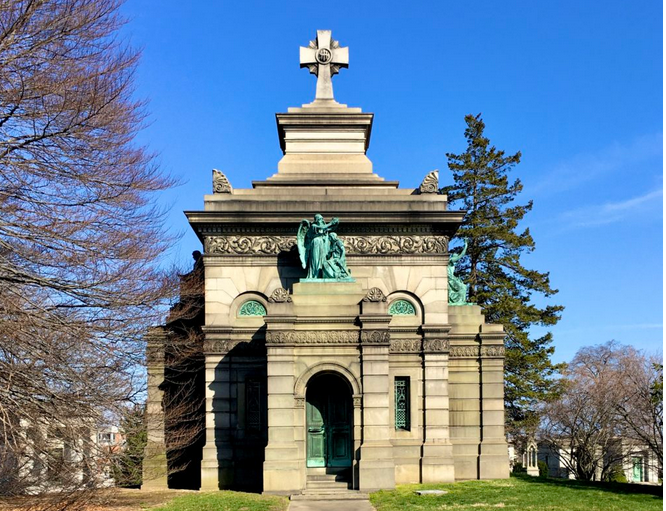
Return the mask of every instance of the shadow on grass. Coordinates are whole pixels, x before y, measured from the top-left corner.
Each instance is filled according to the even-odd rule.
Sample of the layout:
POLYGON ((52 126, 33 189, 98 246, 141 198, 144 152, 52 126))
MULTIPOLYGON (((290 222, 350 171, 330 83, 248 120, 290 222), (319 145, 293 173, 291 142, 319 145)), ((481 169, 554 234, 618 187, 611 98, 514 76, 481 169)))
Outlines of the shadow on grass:
POLYGON ((557 488, 564 488, 584 490, 589 490, 591 489, 625 495, 632 494, 644 494, 656 496, 663 500, 663 486, 659 485, 653 485, 622 483, 592 482, 575 480, 545 477, 534 477, 523 474, 512 474, 512 477, 528 483, 534 483, 551 486, 557 488))

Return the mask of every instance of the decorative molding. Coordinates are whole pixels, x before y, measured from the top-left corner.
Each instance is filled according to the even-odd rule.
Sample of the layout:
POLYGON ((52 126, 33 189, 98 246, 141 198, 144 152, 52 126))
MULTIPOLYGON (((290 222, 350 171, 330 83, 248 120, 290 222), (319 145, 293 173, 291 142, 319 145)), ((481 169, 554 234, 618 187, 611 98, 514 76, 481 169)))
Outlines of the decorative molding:
POLYGON ((390 333, 385 330, 372 330, 370 331, 361 331, 361 342, 364 344, 390 344, 390 333))
POLYGON ((400 299, 392 302, 389 307, 387 312, 391 315, 402 316, 411 316, 416 315, 416 310, 414 306, 409 300, 400 299))
POLYGON ((305 397, 298 396, 294 398, 294 404, 295 408, 304 408, 305 406, 305 397))
POLYGON ((265 306, 261 303, 255 300, 248 300, 242 304, 238 311, 238 316, 243 317, 264 317, 267 313, 265 306))
POLYGON ((268 299, 269 302, 274 303, 283 303, 292 302, 292 299, 287 290, 281 287, 274 290, 268 299))
POLYGON ((385 302, 388 300, 384 294, 381 289, 377 287, 373 287, 368 291, 366 295, 363 299, 363 302, 385 302))
POLYGON ((493 345, 491 346, 481 346, 480 351, 481 357, 505 357, 505 346, 493 345))
POLYGON ((225 174, 220 171, 216 169, 212 169, 213 181, 213 194, 224 193, 228 194, 232 193, 232 187, 228 179, 225 174))
POLYGON ((439 174, 438 170, 434 170, 427 174, 421 184, 419 188, 419 193, 424 194, 434 194, 439 193, 439 174))
POLYGON ((479 346, 452 346, 450 349, 450 356, 456 358, 471 357, 478 358, 480 353, 479 346))
POLYGON ((347 255, 362 255, 375 254, 382 255, 405 254, 445 254, 447 250, 448 240, 447 236, 426 236, 412 235, 410 236, 340 236, 346 247, 347 255))
POLYGON ((289 251, 295 244, 295 238, 290 236, 237 236, 209 236, 205 238, 205 252, 211 254, 263 255, 276 255, 284 251, 289 251))
POLYGON ((449 351, 449 343, 448 339, 426 339, 423 343, 423 352, 445 352, 449 351))
POLYGON ((353 407, 356 408, 361 407, 362 405, 362 396, 353 396, 353 407))
POLYGON ((203 349, 205 354, 220 354, 225 355, 232 351, 236 354, 258 354, 265 351, 264 343, 259 340, 244 341, 238 340, 208 340, 204 342, 204 347, 203 349))
POLYGON ((398 340, 390 340, 390 347, 389 351, 395 353, 417 352, 417 353, 421 351, 421 339, 400 339, 398 340))
POLYGON ((320 330, 312 331, 268 331, 266 334, 266 342, 276 344, 311 344, 315 345, 326 344, 349 344, 358 342, 358 330, 342 330, 338 331, 320 330))

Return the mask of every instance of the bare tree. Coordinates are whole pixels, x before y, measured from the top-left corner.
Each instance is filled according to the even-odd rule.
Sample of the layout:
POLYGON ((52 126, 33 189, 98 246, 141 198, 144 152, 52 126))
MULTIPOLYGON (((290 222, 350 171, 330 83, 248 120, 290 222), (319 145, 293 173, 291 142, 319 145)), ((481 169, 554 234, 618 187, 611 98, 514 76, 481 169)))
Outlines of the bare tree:
MULTIPOLYGON (((173 184, 159 173, 151 154, 133 142, 145 116, 142 103, 133 99, 132 81, 139 55, 117 37, 123 22, 118 13, 120 0, 0 0, 0 455, 16 467, 13 479, 0 479, 0 491, 15 491, 34 484, 49 469, 40 472, 36 467, 62 462, 53 445, 67 446, 81 464, 92 454, 91 429, 114 413, 115 407, 134 399, 143 386, 144 332, 159 320, 163 300, 172 293, 172 282, 158 269, 158 257, 171 244, 163 229, 163 214, 154 205, 155 193, 173 184)), ((71 477, 79 486, 91 481, 89 475, 71 477)), ((74 464, 64 459, 59 474, 74 464)), ((88 469, 93 472, 95 461, 89 460, 88 469)))
POLYGON ((655 401, 653 392, 655 379, 648 357, 631 347, 611 341, 605 344, 580 349, 564 373, 565 387, 560 398, 547 404, 544 409, 544 416, 540 436, 560 458, 563 465, 579 479, 586 480, 607 479, 616 467, 621 467, 635 449, 651 449, 661 461, 662 444, 662 405, 655 401))

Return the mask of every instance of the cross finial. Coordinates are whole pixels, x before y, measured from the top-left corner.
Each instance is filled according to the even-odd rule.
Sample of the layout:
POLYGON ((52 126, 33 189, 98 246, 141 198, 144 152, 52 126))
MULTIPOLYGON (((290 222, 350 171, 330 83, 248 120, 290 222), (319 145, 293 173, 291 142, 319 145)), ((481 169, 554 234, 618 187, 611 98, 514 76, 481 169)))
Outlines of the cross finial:
POLYGON ((318 30, 316 40, 311 41, 308 47, 300 47, 300 68, 308 67, 311 74, 317 75, 317 83, 315 100, 333 100, 332 76, 338 73, 340 68, 348 68, 349 56, 348 47, 341 48, 339 43, 331 38, 331 30, 318 30))

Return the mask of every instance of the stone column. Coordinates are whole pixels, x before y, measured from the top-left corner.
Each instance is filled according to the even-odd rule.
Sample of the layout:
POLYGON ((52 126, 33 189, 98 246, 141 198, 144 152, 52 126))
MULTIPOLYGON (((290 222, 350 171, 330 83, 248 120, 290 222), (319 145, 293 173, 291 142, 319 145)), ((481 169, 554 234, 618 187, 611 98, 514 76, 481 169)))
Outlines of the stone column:
POLYGON ((295 406, 294 392, 295 378, 295 364, 294 347, 286 330, 273 329, 273 319, 265 317, 270 329, 266 334, 267 360, 268 437, 268 443, 266 447, 263 474, 264 493, 281 494, 290 494, 305 489, 305 460, 301 458, 296 438, 296 429, 305 427, 296 423, 297 410, 295 406))
POLYGON ((449 373, 448 364, 449 354, 448 327, 437 327, 423 325, 424 335, 423 350, 424 364, 424 439, 421 463, 421 483, 442 482, 453 482, 455 477, 453 458, 453 450, 450 438, 449 393, 448 385, 449 373))
POLYGON ((229 331, 225 332, 218 329, 212 333, 210 328, 205 332, 206 340, 204 345, 205 359, 205 404, 206 411, 205 424, 206 442, 203 450, 201 468, 201 490, 217 490, 231 486, 233 482, 233 450, 231 432, 231 412, 232 406, 230 361, 226 356, 229 346, 229 331))
POLYGON ((363 327, 361 333, 363 397, 363 439, 360 449, 359 474, 359 490, 364 491, 373 491, 379 489, 395 488, 395 470, 392 445, 389 440, 390 432, 389 393, 392 389, 389 379, 389 358, 390 336, 388 329, 389 315, 370 316, 363 313, 360 317, 363 327))
POLYGON ((479 462, 479 479, 509 478, 508 449, 505 434, 504 399, 504 333, 502 325, 482 324, 481 328, 480 365, 481 438, 479 462))
POLYGON ((167 489, 167 464, 165 438, 165 420, 163 406, 163 392, 159 387, 164 380, 165 359, 165 345, 167 333, 162 327, 150 329, 146 337, 147 341, 146 355, 147 361, 147 394, 146 409, 147 443, 145 449, 145 455, 143 463, 143 472, 142 489, 167 489))

